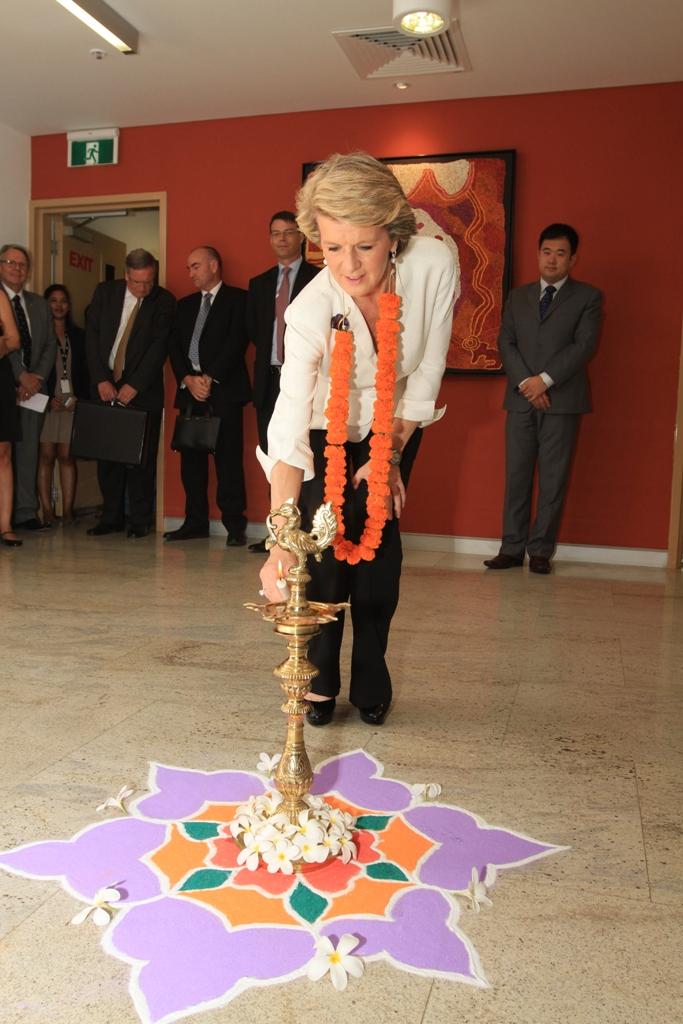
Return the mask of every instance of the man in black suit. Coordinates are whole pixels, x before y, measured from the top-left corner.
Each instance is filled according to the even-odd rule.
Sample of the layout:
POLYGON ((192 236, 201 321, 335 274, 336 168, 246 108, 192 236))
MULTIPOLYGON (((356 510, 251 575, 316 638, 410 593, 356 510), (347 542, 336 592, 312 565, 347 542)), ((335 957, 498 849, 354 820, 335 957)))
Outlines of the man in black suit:
POLYGON ((596 288, 568 277, 577 257, 578 234, 569 224, 552 224, 540 234, 538 256, 540 281, 512 290, 506 303, 498 343, 508 381, 504 402, 506 413, 506 482, 501 549, 497 556, 484 562, 488 569, 498 570, 521 566, 528 551, 530 572, 549 574, 565 495, 574 445, 581 414, 591 410, 586 365, 596 348, 601 320, 601 294, 596 288), (538 469, 538 495, 535 522, 529 528, 534 470, 538 469))
MULTIPOLYGON (((45 380, 55 368, 56 340, 50 325, 49 311, 44 297, 24 289, 32 266, 28 251, 21 245, 7 244, 0 249, 0 280, 10 301, 20 338, 21 348, 8 356, 16 382, 19 401, 24 402, 39 394, 46 394, 45 380)), ((38 499, 36 486, 40 436, 43 420, 43 412, 21 406, 20 410, 21 440, 14 443, 15 484, 14 503, 14 522, 17 529, 40 530, 46 526, 37 517, 38 499)))
MULTIPOLYGON (((171 337, 170 350, 171 362, 178 384, 175 405, 183 413, 191 409, 197 416, 209 411, 221 419, 214 456, 217 480, 217 502, 227 534, 227 547, 239 547, 246 543, 246 496, 243 466, 243 407, 250 399, 251 390, 244 357, 247 344, 245 321, 246 294, 244 290, 226 285, 222 280, 222 260, 217 250, 210 246, 200 246, 191 252, 187 264, 190 278, 198 291, 179 300, 171 337)), ((181 475, 186 497, 185 521, 180 528, 165 534, 166 541, 181 541, 209 536, 208 472, 208 454, 195 451, 181 451, 181 475)))
MULTIPOLYGON (((262 450, 267 453, 267 429, 280 390, 280 371, 284 356, 284 311, 287 305, 318 272, 318 268, 302 259, 303 234, 298 229, 294 213, 285 210, 276 212, 270 219, 270 244, 278 260, 277 264, 249 282, 247 305, 247 320, 249 337, 255 347, 253 402, 256 408, 259 443, 262 450), (286 277, 286 288, 281 287, 286 277)), ((265 552, 265 540, 249 546, 252 552, 265 552)))
POLYGON ((86 316, 86 352, 93 396, 104 402, 115 402, 148 411, 148 436, 146 458, 143 465, 131 467, 108 461, 98 461, 98 479, 103 498, 103 514, 100 523, 87 531, 89 535, 97 536, 123 531, 126 487, 129 505, 128 538, 140 538, 149 533, 152 525, 156 460, 163 404, 163 372, 175 303, 174 295, 155 284, 156 267, 153 255, 142 248, 128 252, 125 263, 125 279, 100 283, 96 288, 86 316))

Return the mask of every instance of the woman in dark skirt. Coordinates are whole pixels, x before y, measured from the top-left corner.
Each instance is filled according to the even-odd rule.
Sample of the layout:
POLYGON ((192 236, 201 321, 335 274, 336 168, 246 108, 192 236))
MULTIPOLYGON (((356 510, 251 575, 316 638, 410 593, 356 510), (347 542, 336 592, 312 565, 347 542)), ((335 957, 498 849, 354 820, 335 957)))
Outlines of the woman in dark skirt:
POLYGON ((57 341, 56 362, 47 380, 47 389, 50 399, 40 438, 40 457, 38 471, 38 489, 43 525, 54 524, 54 512, 52 500, 52 486, 55 461, 59 461, 60 483, 62 498, 62 520, 65 526, 74 522, 73 508, 77 479, 76 461, 69 453, 75 405, 79 398, 87 398, 89 394, 84 331, 72 322, 70 296, 64 284, 51 284, 44 293, 52 315, 52 325, 57 341))
POLYGON ((20 432, 15 379, 7 356, 9 352, 19 349, 20 341, 10 303, 4 290, 0 288, 0 544, 9 547, 21 546, 21 542, 16 536, 11 527, 13 494, 12 442, 20 438, 20 432))

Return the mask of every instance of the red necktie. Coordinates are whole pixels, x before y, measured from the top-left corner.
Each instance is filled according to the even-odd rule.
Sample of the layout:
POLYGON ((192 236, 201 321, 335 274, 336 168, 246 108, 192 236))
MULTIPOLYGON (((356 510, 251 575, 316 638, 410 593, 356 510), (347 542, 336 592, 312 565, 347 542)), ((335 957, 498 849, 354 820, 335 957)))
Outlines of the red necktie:
POLYGON ((282 278, 279 290, 277 294, 275 307, 276 321, 276 357, 281 365, 284 361, 284 345, 285 323, 284 317, 285 311, 289 303, 289 279, 290 267, 286 266, 283 270, 282 278))

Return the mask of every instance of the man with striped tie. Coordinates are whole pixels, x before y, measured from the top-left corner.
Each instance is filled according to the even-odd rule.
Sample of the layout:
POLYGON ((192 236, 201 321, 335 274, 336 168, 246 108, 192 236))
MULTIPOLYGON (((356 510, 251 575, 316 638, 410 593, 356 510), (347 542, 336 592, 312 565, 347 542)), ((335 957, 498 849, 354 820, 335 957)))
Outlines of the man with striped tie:
MULTIPOLYGON (((0 281, 10 301, 22 347, 8 356, 15 377, 19 402, 26 402, 37 395, 46 393, 45 381, 54 367, 56 354, 56 339, 50 327, 49 309, 43 297, 27 290, 25 286, 31 270, 30 254, 23 246, 11 243, 0 248, 0 281)), ((17 529, 38 530, 44 528, 37 515, 38 503, 36 484, 40 435, 44 412, 21 405, 20 410, 21 440, 14 443, 15 486, 13 519, 17 529)))
POLYGON ((86 349, 93 396, 105 402, 115 402, 148 411, 146 457, 142 465, 129 467, 117 462, 98 460, 98 480, 103 498, 103 513, 100 523, 87 531, 89 535, 98 536, 123 531, 126 496, 128 500, 128 538, 142 538, 150 532, 153 517, 156 461, 163 403, 163 368, 168 352, 168 342, 175 305, 173 294, 156 284, 156 263, 152 254, 141 248, 128 253, 125 263, 125 279, 98 283, 86 314, 86 349))
POLYGON ((531 573, 549 574, 581 415, 591 409, 586 366, 597 345, 601 319, 601 294, 596 288, 568 276, 577 259, 578 234, 569 224, 553 223, 541 232, 538 251, 539 280, 512 290, 506 303, 498 343, 508 382, 503 406, 507 410, 506 433, 506 479, 501 547, 498 555, 483 562, 488 569, 500 570, 522 566, 526 552, 531 573), (534 471, 538 472, 538 493, 534 523, 530 524, 534 471))
MULTIPOLYGON (((250 400, 251 390, 244 357, 247 344, 245 319, 246 291, 226 285, 222 279, 222 258, 213 246, 202 245, 189 254, 187 265, 189 276, 197 291, 179 300, 170 341, 171 364, 178 383, 175 405, 180 411, 201 415, 208 411, 221 419, 214 456, 217 481, 216 499, 227 534, 227 547, 240 547, 246 544, 246 496, 243 466, 243 407, 250 400)), ((180 452, 182 481, 186 496, 185 519, 180 527, 165 534, 166 541, 184 541, 209 536, 208 453, 184 450, 180 452)))

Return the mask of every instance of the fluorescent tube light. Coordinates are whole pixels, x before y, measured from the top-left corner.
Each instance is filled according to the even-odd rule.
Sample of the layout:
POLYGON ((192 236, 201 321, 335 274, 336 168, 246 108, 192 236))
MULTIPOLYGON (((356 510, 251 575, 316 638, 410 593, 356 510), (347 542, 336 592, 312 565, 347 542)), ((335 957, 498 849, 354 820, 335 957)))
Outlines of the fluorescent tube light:
POLYGON ((133 54, 137 52, 138 40, 138 32, 102 0, 57 0, 58 3, 84 23, 112 46, 124 54, 133 54))

